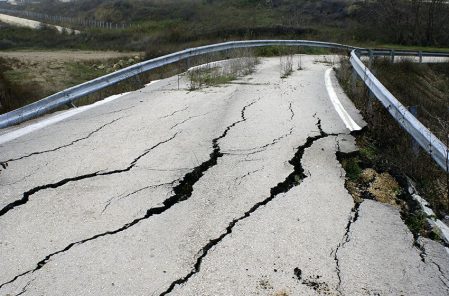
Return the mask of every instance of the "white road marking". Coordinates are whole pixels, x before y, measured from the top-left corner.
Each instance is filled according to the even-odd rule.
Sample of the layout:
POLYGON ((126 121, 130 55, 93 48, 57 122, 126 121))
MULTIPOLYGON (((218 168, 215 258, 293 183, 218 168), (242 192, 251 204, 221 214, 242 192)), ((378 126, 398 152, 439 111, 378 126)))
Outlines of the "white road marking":
POLYGON ((130 92, 125 92, 125 93, 114 95, 106 98, 102 100, 89 105, 84 106, 72 109, 62 113, 57 114, 48 118, 38 122, 10 132, 0 136, 0 145, 18 138, 25 135, 41 129, 45 127, 59 122, 78 114, 88 110, 110 102, 115 100, 129 93, 130 92))
POLYGON ((357 130, 361 130, 361 128, 352 118, 347 112, 341 103, 333 87, 330 75, 330 74, 332 70, 330 67, 325 73, 325 84, 331 101, 335 109, 347 128, 351 131, 357 130))

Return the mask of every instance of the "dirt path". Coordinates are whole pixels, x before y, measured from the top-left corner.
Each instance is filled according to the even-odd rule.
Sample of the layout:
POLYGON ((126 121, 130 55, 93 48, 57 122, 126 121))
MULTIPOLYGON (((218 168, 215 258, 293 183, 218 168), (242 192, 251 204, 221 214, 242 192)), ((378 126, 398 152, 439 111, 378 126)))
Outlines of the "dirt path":
POLYGON ((136 52, 126 52, 104 51, 74 51, 65 50, 61 51, 2 51, 1 56, 5 58, 13 58, 18 59, 22 61, 33 62, 62 61, 78 61, 99 60, 112 59, 116 58, 129 57, 140 56, 144 53, 136 52))

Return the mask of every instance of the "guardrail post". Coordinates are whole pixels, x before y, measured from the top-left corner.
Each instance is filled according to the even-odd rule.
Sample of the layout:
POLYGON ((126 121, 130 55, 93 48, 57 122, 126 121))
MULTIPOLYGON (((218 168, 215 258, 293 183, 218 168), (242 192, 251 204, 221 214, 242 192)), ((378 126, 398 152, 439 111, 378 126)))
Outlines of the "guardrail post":
POLYGON ((370 48, 369 51, 369 66, 368 66, 370 70, 372 68, 373 58, 373 52, 370 48))
POLYGON ((395 55, 395 51, 393 50, 390 51, 391 63, 394 63, 395 55))
MULTIPOLYGON (((412 137, 412 150, 416 157, 417 156, 419 155, 419 151, 420 147, 418 142, 414 139, 412 137)), ((407 108, 412 115, 416 118, 418 114, 418 106, 409 106, 407 108)))
POLYGON ((419 51, 418 56, 419 54, 419 63, 422 63, 423 61, 423 56, 422 51, 419 51))
POLYGON ((66 105, 70 108, 77 108, 77 106, 71 101, 72 102, 68 102, 66 105))

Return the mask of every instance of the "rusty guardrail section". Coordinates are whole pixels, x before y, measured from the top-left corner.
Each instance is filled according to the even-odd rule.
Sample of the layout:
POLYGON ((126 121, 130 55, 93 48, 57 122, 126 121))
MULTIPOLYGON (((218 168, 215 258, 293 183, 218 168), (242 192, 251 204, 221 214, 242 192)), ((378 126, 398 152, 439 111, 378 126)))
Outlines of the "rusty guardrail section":
POLYGON ((65 105, 71 105, 78 99, 85 96, 135 76, 166 65, 204 54, 242 48, 250 48, 268 46, 294 46, 326 48, 344 50, 351 52, 350 60, 353 68, 366 85, 385 107, 395 119, 445 171, 449 173, 449 157, 448 148, 410 113, 379 81, 360 60, 359 56, 390 56, 393 61, 395 56, 412 56, 419 57, 421 62, 423 57, 449 57, 449 53, 376 49, 372 50, 354 47, 336 43, 301 40, 252 40, 248 41, 233 41, 188 49, 139 63, 112 73, 70 88, 13 111, 0 115, 0 128, 11 126, 39 116, 65 105))

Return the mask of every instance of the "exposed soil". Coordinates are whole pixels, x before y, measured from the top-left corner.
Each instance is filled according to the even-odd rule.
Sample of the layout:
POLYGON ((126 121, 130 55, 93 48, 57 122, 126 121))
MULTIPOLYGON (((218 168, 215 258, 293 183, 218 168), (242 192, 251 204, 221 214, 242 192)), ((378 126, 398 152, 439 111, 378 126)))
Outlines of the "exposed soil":
POLYGON ((371 199, 398 208, 405 223, 413 234, 416 241, 420 236, 429 238, 434 240, 441 241, 439 237, 432 229, 427 221, 427 217, 418 204, 412 197, 407 190, 408 184, 407 178, 401 173, 380 169, 362 154, 358 152, 348 154, 338 153, 338 158, 347 173, 345 186, 354 199, 356 204, 360 204, 366 199, 371 199), (355 170, 354 166, 359 168, 355 170))
POLYGON ((349 180, 347 182, 347 187, 354 198, 356 202, 361 202, 365 198, 373 199, 379 202, 389 204, 393 206, 399 207, 401 203, 398 197, 402 190, 398 182, 387 172, 380 173, 371 168, 365 168, 361 173, 357 181, 349 180))
POLYGON ((23 62, 34 62, 38 63, 43 62, 53 62, 57 61, 62 62, 68 62, 100 60, 114 59, 121 58, 139 56, 143 55, 143 53, 137 52, 127 52, 105 51, 74 51, 65 50, 61 51, 2 51, 0 55, 4 58, 10 58, 17 59, 23 62))

